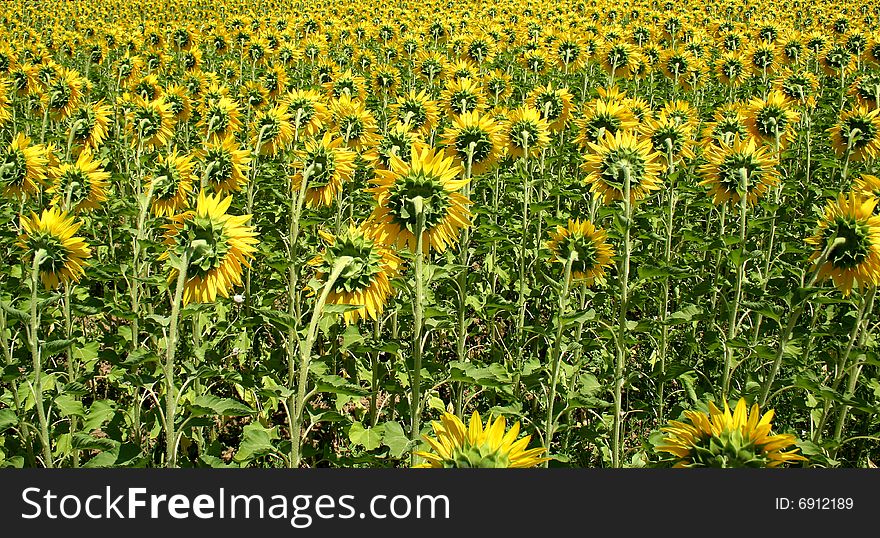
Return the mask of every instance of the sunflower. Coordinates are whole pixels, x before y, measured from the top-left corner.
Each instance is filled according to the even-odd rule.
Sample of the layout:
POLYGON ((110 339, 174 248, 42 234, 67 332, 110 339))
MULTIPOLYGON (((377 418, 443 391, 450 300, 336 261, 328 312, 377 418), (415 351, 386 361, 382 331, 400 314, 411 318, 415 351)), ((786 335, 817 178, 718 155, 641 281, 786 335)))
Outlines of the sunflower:
POLYGON ((545 244, 551 252, 551 262, 567 263, 568 259, 575 255, 571 268, 571 275, 574 280, 584 281, 588 285, 593 285, 595 281, 604 282, 605 274, 605 268, 612 265, 612 258, 615 254, 613 249, 607 241, 607 234, 604 229, 595 227, 591 221, 573 220, 569 219, 567 227, 557 225, 556 232, 550 232, 550 240, 545 244))
POLYGON ((713 121, 707 122, 702 132, 701 141, 704 146, 725 143, 729 145, 737 138, 744 139, 750 136, 745 121, 745 115, 743 114, 741 104, 737 103, 726 103, 714 111, 713 116, 713 121))
POLYGON ((202 164, 201 176, 205 178, 206 185, 218 192, 227 194, 234 191, 240 191, 247 182, 247 165, 251 162, 250 152, 239 147, 233 136, 229 135, 223 139, 206 143, 197 155, 202 164))
POLYGON ((267 110, 258 113, 252 126, 251 143, 254 148, 258 148, 259 154, 273 156, 287 148, 294 138, 294 132, 291 122, 291 117, 285 104, 279 104, 267 110))
POLYGON ((718 204, 729 202, 733 205, 740 203, 740 193, 745 185, 749 203, 755 204, 759 198, 765 195, 770 188, 775 186, 781 181, 776 167, 777 161, 768 147, 758 147, 753 138, 741 139, 736 138, 729 144, 723 141, 717 146, 710 146, 704 154, 708 162, 699 168, 699 174, 704 178, 699 184, 710 189, 709 194, 713 196, 713 203, 718 204))
POLYGON ((582 167, 588 174, 586 182, 591 184, 591 190, 595 195, 603 197, 603 203, 608 204, 614 201, 623 199, 627 180, 629 179, 631 203, 645 198, 652 191, 660 188, 662 166, 659 161, 661 156, 653 150, 649 139, 640 139, 633 131, 619 131, 613 134, 606 132, 602 140, 597 143, 587 143, 591 152, 585 156, 582 167))
POLYGON ((424 436, 425 441, 429 444, 431 451, 419 451, 414 454, 428 460, 424 463, 415 466, 425 468, 533 468, 550 459, 540 455, 547 451, 543 447, 527 449, 531 438, 530 434, 517 440, 520 430, 520 422, 516 422, 506 431, 506 419, 500 416, 493 421, 491 416, 484 425, 478 411, 473 412, 468 427, 455 415, 447 412, 443 414, 439 422, 432 422, 435 438, 424 436))
POLYGON ((840 157, 849 153, 849 159, 853 161, 861 161, 868 157, 875 159, 880 151, 880 110, 870 110, 861 106, 855 109, 844 112, 836 125, 828 130, 833 148, 840 157))
POLYGON ((406 125, 408 129, 415 131, 426 137, 437 127, 439 120, 439 111, 437 103, 431 99, 424 90, 417 93, 413 89, 407 94, 399 98, 396 103, 390 106, 398 124, 406 125))
POLYGON ((286 71, 283 66, 275 65, 267 69, 262 78, 263 87, 267 90, 269 99, 276 99, 280 97, 285 90, 289 81, 289 78, 286 71))
POLYGON ((566 87, 554 88, 551 83, 545 86, 539 86, 530 92, 526 100, 527 105, 538 110, 542 117, 547 121, 552 132, 558 132, 564 129, 572 109, 572 95, 566 87))
POLYGON ((22 248, 28 261, 33 260, 34 256, 39 256, 38 270, 42 282, 46 290, 55 289, 62 283, 66 284, 78 281, 84 274, 87 259, 91 256, 90 248, 83 238, 75 236, 82 223, 76 222, 75 218, 54 207, 43 210, 40 216, 33 212, 30 217, 21 216, 21 228, 23 232, 18 238, 18 246, 22 248))
POLYGON ((597 56, 604 71, 613 79, 618 77, 623 78, 629 75, 636 59, 636 53, 635 49, 631 44, 621 41, 609 41, 598 51, 597 56))
POLYGON ((353 259, 345 268, 337 279, 327 298, 327 304, 357 306, 357 308, 345 311, 343 315, 346 324, 355 323, 360 319, 377 319, 395 292, 390 281, 397 273, 401 265, 401 261, 392 250, 374 238, 369 228, 362 225, 357 227, 349 225, 348 229, 336 236, 325 232, 319 232, 326 245, 323 251, 308 263, 315 268, 317 280, 325 280, 330 273, 337 259, 342 256, 349 256, 353 259))
POLYGON ((131 92, 147 101, 154 101, 162 96, 162 89, 159 83, 158 76, 154 74, 150 74, 143 77, 131 85, 131 92))
POLYGON ((107 200, 108 181, 111 173, 103 170, 99 161, 94 161, 92 151, 88 148, 84 148, 80 153, 75 164, 65 163, 58 168, 53 184, 46 192, 51 195, 53 204, 75 213, 96 209, 101 203, 107 200))
POLYGON ((42 105, 49 113, 53 120, 60 121, 66 119, 78 105, 82 96, 84 82, 77 71, 65 67, 60 69, 60 73, 49 82, 43 93, 41 100, 42 105))
POLYGON ((430 84, 442 78, 448 69, 449 62, 446 57, 436 52, 424 51, 420 53, 416 63, 416 69, 421 77, 430 84))
POLYGON ((850 86, 849 93, 856 98, 859 105, 871 109, 875 109, 880 108, 880 73, 876 72, 871 72, 863 74, 856 78, 850 86))
MULTIPOLYGON (((248 225, 251 215, 234 216, 227 213, 232 201, 232 196, 210 195, 200 192, 196 208, 171 218, 171 222, 164 226, 166 230, 164 242, 168 249, 160 256, 160 260, 168 260, 172 252, 178 259, 187 261, 186 279, 183 294, 183 305, 193 302, 206 303, 215 301, 218 295, 228 297, 233 287, 242 285, 242 274, 245 267, 249 267, 249 260, 254 258, 258 241, 254 228, 248 225)), ((178 268, 172 268, 167 282, 175 282, 178 277, 178 268)))
POLYGON ((153 101, 147 101, 136 95, 132 101, 132 106, 127 115, 127 129, 132 136, 132 146, 136 147, 139 143, 143 143, 143 148, 149 151, 155 149, 165 147, 174 136, 174 122, 172 113, 168 104, 164 99, 153 101))
POLYGON ((386 65, 381 65, 372 72, 370 78, 372 87, 375 95, 382 96, 391 96, 396 95, 398 87, 400 76, 399 72, 390 66, 386 65))
POLYGON ((660 430, 667 435, 655 448, 655 452, 675 455, 675 468, 702 468, 777 467, 787 463, 808 460, 797 453, 797 448, 789 448, 797 442, 796 436, 789 434, 771 435, 773 410, 761 415, 759 406, 755 403, 748 412, 745 399, 739 399, 732 414, 726 401, 723 412, 710 401, 708 405, 708 412, 689 410, 684 412, 685 421, 672 421, 660 430))
POLYGON ((778 136, 780 147, 785 148, 796 136, 795 125, 800 120, 800 115, 792 109, 792 103, 782 91, 771 91, 766 99, 754 98, 748 104, 746 110, 746 124, 751 135, 758 141, 774 145, 778 136))
POLYGON ((372 154, 378 139, 377 135, 378 127, 375 117, 366 107, 363 101, 356 99, 352 100, 346 92, 342 97, 331 104, 330 110, 331 118, 330 122, 337 136, 341 137, 346 146, 358 152, 366 152, 372 154))
POLYGON ((510 97, 513 91, 512 77, 500 69, 496 69, 482 76, 482 86, 491 98, 496 106, 510 97))
POLYGON ((294 156, 293 165, 296 172, 292 178, 292 190, 297 193, 301 187, 304 175, 308 175, 305 195, 305 201, 309 208, 330 207, 341 192, 343 183, 351 179, 354 169, 353 165, 356 154, 345 147, 343 139, 339 138, 334 139, 331 133, 325 132, 322 138, 306 140, 304 149, 297 151, 294 156))
POLYGON ((455 164, 452 158, 444 157, 443 153, 430 147, 422 147, 412 153, 410 161, 406 162, 394 157, 389 171, 376 170, 377 177, 370 182, 375 185, 367 191, 374 193, 377 204, 369 219, 380 241, 415 250, 417 243, 417 225, 416 198, 422 198, 424 211, 424 228, 422 234, 423 252, 427 253, 431 249, 441 252, 456 241, 459 229, 470 226, 470 213, 467 207, 472 202, 458 192, 469 180, 461 179, 462 169, 455 164))
POLYGON ((579 69, 585 59, 584 48, 578 36, 563 33, 558 41, 554 44, 558 66, 567 72, 572 69, 575 70, 579 69))
POLYGON ((521 62, 524 68, 529 72, 537 76, 544 75, 552 64, 547 51, 542 48, 535 48, 535 49, 525 51, 521 59, 521 62))
POLYGON ((509 114, 508 120, 502 123, 502 139, 510 156, 516 158, 522 158, 526 156, 526 149, 530 158, 537 155, 550 143, 549 130, 549 125, 536 109, 528 106, 522 106, 509 114))
POLYGON ((175 122, 180 123, 184 123, 188 121, 192 113, 192 103, 189 97, 187 88, 181 85, 171 85, 166 88, 163 93, 163 98, 168 105, 175 122))
POLYGON ((485 108, 485 96, 483 91, 479 84, 469 78, 460 78, 449 83, 441 94, 441 100, 448 114, 451 116, 459 115, 477 110, 481 110, 485 108))
POLYGON ((817 94, 820 86, 818 78, 814 74, 809 71, 801 69, 796 71, 786 68, 775 81, 775 88, 790 100, 811 108, 815 106, 817 94))
POLYGON ((745 54, 750 68, 753 74, 760 75, 771 75, 778 69, 778 50, 774 44, 766 42, 761 42, 752 46, 745 54))
POLYGON ((682 49, 671 49, 662 54, 660 61, 660 66, 665 76, 677 83, 681 83, 695 67, 699 60, 689 51, 682 49))
POLYGON ((868 197, 872 197, 880 200, 880 177, 873 175, 863 174, 853 183, 853 190, 863 196, 868 197))
POLYGON ((313 90, 295 90, 284 95, 282 99, 287 105, 288 111, 291 115, 295 132, 298 136, 313 136, 318 133, 329 118, 329 112, 321 94, 313 90))
POLYGON ((179 155, 175 149, 159 159, 153 176, 147 188, 152 192, 152 210, 155 215, 170 217, 188 207, 194 177, 192 157, 185 155, 179 155))
POLYGON ((424 144, 423 139, 415 132, 408 129, 406 124, 397 123, 386 131, 380 139, 376 147, 377 160, 377 164, 387 170, 391 164, 391 158, 395 155, 405 162, 410 160, 411 154, 414 148, 420 144, 424 144))
POLYGON ((367 91, 365 78, 355 74, 349 69, 343 73, 333 77, 322 85, 329 99, 334 100, 339 99, 346 95, 353 100, 366 101, 367 91))
POLYGON ((466 113, 452 118, 452 125, 443 133, 442 142, 446 147, 446 154, 454 159, 456 164, 466 170, 470 164, 472 175, 480 175, 496 164, 502 152, 502 142, 500 126, 495 122, 489 114, 482 114, 475 111, 466 113))
POLYGON ((849 195, 840 194, 836 200, 829 201, 826 206, 824 215, 819 221, 815 235, 807 239, 806 243, 815 249, 809 260, 815 264, 827 255, 825 262, 818 269, 818 279, 823 280, 831 277, 835 285, 848 297, 854 285, 859 288, 877 286, 880 282, 880 216, 872 214, 878 203, 877 198, 863 196, 861 192, 850 192, 849 195))
POLYGON ((586 147, 591 143, 596 143, 604 138, 605 133, 615 134, 619 131, 635 129, 639 123, 629 107, 624 101, 622 95, 613 92, 604 94, 608 96, 596 99, 586 104, 583 111, 583 117, 574 121, 580 133, 574 141, 582 147, 586 147))
POLYGON ((29 196, 34 196, 39 193, 41 185, 46 178, 48 160, 41 145, 31 145, 31 140, 24 133, 18 133, 0 156, 0 186, 3 190, 3 196, 23 199, 29 196))
POLYGON ((843 44, 838 44, 830 46, 826 49, 818 56, 819 64, 827 76, 838 78, 842 76, 846 76, 855 69, 855 63, 853 55, 843 44))
POLYGON ((68 132, 73 143, 88 146, 95 150, 106 139, 111 118, 113 114, 113 109, 102 101, 93 104, 89 103, 78 108, 68 119, 68 132))
POLYGON ((747 68, 741 54, 737 52, 728 52, 723 54, 716 62, 715 67, 715 72, 717 77, 720 82, 727 85, 736 87, 741 85, 746 80, 747 68))
POLYGON ((666 103, 660 110, 657 115, 657 119, 662 121, 667 119, 679 125, 685 125, 691 128, 695 128, 699 124, 700 118, 699 113, 694 106, 687 102, 682 100, 674 100, 666 103))
POLYGON ((663 163, 668 167, 670 156, 673 162, 683 158, 692 159, 696 156, 691 148, 693 140, 690 127, 686 124, 680 124, 672 120, 668 116, 658 120, 649 120, 640 129, 641 134, 650 139, 653 148, 660 156, 663 163))
POLYGON ((235 101, 227 97, 221 97, 216 100, 210 100, 202 113, 202 116, 197 126, 202 132, 203 137, 209 142, 221 140, 231 135, 233 136, 241 129, 242 123, 240 118, 241 114, 240 110, 235 101))

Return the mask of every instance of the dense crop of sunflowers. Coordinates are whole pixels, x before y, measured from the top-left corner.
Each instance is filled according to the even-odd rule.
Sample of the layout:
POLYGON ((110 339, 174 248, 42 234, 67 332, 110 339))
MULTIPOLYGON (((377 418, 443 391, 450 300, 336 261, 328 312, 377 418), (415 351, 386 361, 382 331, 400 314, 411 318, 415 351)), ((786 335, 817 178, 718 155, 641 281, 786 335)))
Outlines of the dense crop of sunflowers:
POLYGON ((0 268, 0 466, 392 467, 673 466, 693 467, 872 466, 880 457, 880 364, 876 289, 880 281, 880 9, 876 3, 786 0, 557 1, 492 0, 357 3, 271 1, 33 0, 0 5, 0 268))

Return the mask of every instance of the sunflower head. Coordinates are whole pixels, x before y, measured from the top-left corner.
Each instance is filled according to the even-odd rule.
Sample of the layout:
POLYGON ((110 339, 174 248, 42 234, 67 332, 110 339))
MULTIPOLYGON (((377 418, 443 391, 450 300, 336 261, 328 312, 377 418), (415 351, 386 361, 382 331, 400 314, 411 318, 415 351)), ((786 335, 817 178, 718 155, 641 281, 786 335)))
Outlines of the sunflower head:
POLYGON ((375 195, 377 204, 370 218, 371 225, 376 228, 376 234, 382 241, 415 250, 417 241, 419 211, 423 212, 422 247, 426 253, 431 249, 442 251, 457 240, 458 230, 470 225, 470 215, 467 206, 472 202, 458 192, 469 180, 461 179, 462 169, 440 151, 424 146, 413 152, 408 163, 394 156, 389 170, 378 170, 375 178, 370 182, 375 186, 367 190, 375 195))
POLYGON ((528 106, 523 106, 509 113, 507 121, 503 122, 502 129, 503 138, 508 154, 515 158, 537 156, 550 142, 548 122, 544 119, 536 109, 528 106))
POLYGON ((754 404, 749 412, 745 399, 740 399, 732 413, 726 401, 722 412, 710 401, 707 412, 694 410, 685 411, 683 421, 672 421, 660 430, 666 435, 655 448, 655 452, 673 455, 674 467, 689 468, 706 468, 777 467, 787 463, 808 460, 796 452, 798 448, 791 448, 797 441, 794 435, 788 434, 771 435, 774 410, 761 414, 758 404, 754 404))
POLYGON ((838 123, 828 130, 832 146, 838 155, 844 156, 849 152, 849 159, 853 161, 861 161, 867 158, 876 158, 880 150, 880 109, 869 110, 865 107, 859 107, 843 112, 838 123))
POLYGON ((547 243, 547 247, 551 252, 551 262, 567 263, 572 258, 571 273, 573 279, 584 281, 587 285, 591 285, 597 280, 604 281, 605 269, 611 265, 614 254, 614 250, 607 241, 607 235, 604 229, 595 227, 590 221, 582 221, 578 220, 569 220, 567 227, 557 226, 556 231, 550 233, 550 239, 547 243))
POLYGON ((306 183, 305 201, 308 206, 315 208, 331 206, 341 192, 343 183, 350 180, 354 171, 354 161, 356 154, 344 146, 342 138, 333 138, 330 132, 325 132, 322 138, 308 140, 302 150, 297 151, 292 165, 296 171, 292 179, 292 188, 296 193, 302 186, 302 182, 305 177, 306 183))
MULTIPOLYGON (((868 174, 863 174, 853 183, 853 190, 859 194, 866 197, 872 197, 880 201, 880 177, 868 174)), ((875 207, 875 212, 878 210, 875 207)))
POLYGON ((510 429, 506 431, 506 420, 500 416, 493 421, 491 417, 483 424, 480 416, 475 410, 467 427, 455 414, 444 413, 439 421, 431 422, 436 437, 423 437, 432 450, 416 452, 416 455, 428 460, 417 467, 432 468, 528 468, 535 467, 551 458, 540 457, 547 450, 543 447, 527 449, 531 436, 526 436, 517 440, 520 429, 520 422, 515 422, 510 429))
POLYGON ((636 133, 629 131, 619 131, 613 135, 607 132, 599 143, 589 143, 591 152, 585 156, 582 167, 588 174, 586 180, 591 186, 591 190, 597 196, 601 196, 606 205, 618 200, 623 200, 628 182, 631 203, 649 196, 650 192, 660 188, 660 174, 662 167, 659 154, 653 150, 650 140, 639 138, 636 133))
POLYGON ((780 181, 775 158, 766 147, 759 147, 751 137, 744 140, 737 138, 730 144, 722 141, 718 146, 712 146, 704 153, 708 162, 698 169, 703 178, 700 184, 709 188, 715 204, 729 202, 734 205, 740 203, 741 193, 747 193, 748 202, 754 204, 772 187, 776 186, 780 181))
POLYGON ((481 174, 497 163, 502 147, 500 127, 489 114, 481 114, 477 112, 468 112, 453 118, 453 125, 444 133, 443 142, 446 146, 447 155, 452 156, 456 163, 466 170, 470 167, 472 174, 481 174))
POLYGON ((806 241, 814 250, 809 262, 816 264, 823 262, 817 267, 819 279, 831 278, 844 295, 848 296, 854 286, 860 288, 880 285, 880 216, 872 215, 879 200, 853 191, 846 195, 840 194, 837 199, 827 203, 823 217, 820 220, 815 234, 806 241))
POLYGON ((308 263, 315 268, 318 280, 325 280, 341 257, 347 256, 351 258, 337 278, 327 298, 327 304, 346 305, 357 307, 343 313, 346 324, 356 322, 360 319, 377 319, 394 293, 391 280, 398 272, 401 262, 393 251, 374 238, 369 227, 363 226, 351 226, 336 236, 322 231, 320 234, 325 244, 323 251, 308 263))
MULTIPOLYGON (((258 241, 253 227, 248 225, 250 215, 234 216, 227 213, 232 201, 232 196, 210 195, 200 192, 196 209, 174 216, 166 227, 165 242, 167 249, 159 259, 170 259, 172 252, 177 259, 186 261, 186 279, 183 294, 183 303, 198 302, 203 303, 214 302, 218 295, 227 297, 234 286, 241 285, 243 269, 249 266, 249 260, 253 259, 258 241)), ((174 267, 169 276, 169 282, 174 282, 178 276, 179 267, 174 267)))
POLYGON ((536 109, 549 124, 551 131, 556 132, 563 130, 568 120, 572 107, 572 95, 567 88, 554 88, 551 84, 546 86, 540 86, 531 91, 526 100, 526 104, 536 109))
POLYGON ((783 91, 775 90, 770 93, 766 99, 755 99, 750 102, 747 108, 747 114, 746 124, 752 136, 757 140, 772 144, 779 138, 780 147, 783 147, 793 139, 795 135, 794 125, 799 121, 799 114, 792 109, 792 103, 783 91))
POLYGON ((93 159, 93 155, 90 149, 84 148, 74 164, 66 163, 61 165, 55 173, 54 184, 46 191, 53 196, 53 204, 74 212, 86 211, 96 209, 103 202, 107 200, 107 192, 110 173, 103 169, 100 162, 93 159))
POLYGON ((248 151, 240 148, 232 135, 220 140, 207 143, 197 154, 201 163, 201 176, 205 178, 206 184, 217 192, 228 193, 234 191, 240 191, 247 182, 247 169, 251 159, 248 151))
POLYGON ((36 259, 37 267, 42 283, 47 290, 56 288, 62 283, 66 284, 78 281, 83 275, 86 261, 91 255, 90 248, 83 238, 74 236, 82 224, 57 207, 44 210, 40 216, 33 212, 30 217, 21 216, 22 233, 18 239, 18 246, 24 250, 26 259, 31 263, 36 259))
POLYGON ((158 160, 155 171, 148 188, 152 191, 152 212, 158 216, 164 215, 169 217, 187 207, 189 203, 189 195, 192 191, 193 173, 192 157, 185 155, 179 155, 176 150, 163 156, 158 160))
POLYGON ((0 155, 0 187, 4 196, 11 196, 19 198, 36 195, 40 191, 41 185, 46 178, 48 160, 42 146, 31 144, 31 140, 24 133, 18 133, 0 155))

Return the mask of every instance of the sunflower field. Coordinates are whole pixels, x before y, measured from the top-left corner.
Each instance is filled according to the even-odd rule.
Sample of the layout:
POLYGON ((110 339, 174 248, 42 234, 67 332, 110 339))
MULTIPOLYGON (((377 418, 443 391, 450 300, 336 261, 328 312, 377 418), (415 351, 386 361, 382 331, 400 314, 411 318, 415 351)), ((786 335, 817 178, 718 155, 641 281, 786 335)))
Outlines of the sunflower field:
POLYGON ((0 467, 874 467, 880 456, 880 190, 880 7, 873 1, 733 0, 438 0, 362 3, 280 0, 14 0, 0 4, 0 467))

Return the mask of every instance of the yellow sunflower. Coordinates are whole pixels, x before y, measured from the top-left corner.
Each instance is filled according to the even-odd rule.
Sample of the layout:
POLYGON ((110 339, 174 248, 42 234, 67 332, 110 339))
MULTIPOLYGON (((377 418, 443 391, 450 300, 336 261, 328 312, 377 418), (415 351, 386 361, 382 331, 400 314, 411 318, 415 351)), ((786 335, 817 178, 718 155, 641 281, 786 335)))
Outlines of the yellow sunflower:
POLYGON ((327 132, 319 139, 311 139, 306 142, 304 148, 296 152, 292 164, 296 172, 291 179, 293 192, 299 192, 304 176, 306 176, 305 202, 308 207, 317 208, 331 206, 342 191, 342 185, 351 179, 354 169, 355 153, 344 146, 344 141, 340 138, 333 138, 332 133, 327 132))
POLYGON ((21 228, 23 233, 18 237, 18 244, 25 252, 25 258, 30 264, 36 255, 38 259, 38 269, 42 283, 47 290, 56 288, 62 283, 77 282, 84 274, 87 259, 91 256, 90 248, 83 238, 75 236, 82 223, 77 221, 71 216, 57 208, 44 209, 40 216, 33 212, 30 217, 21 216, 21 228))
POLYGON ((84 82, 77 71, 64 67, 48 84, 43 93, 41 100, 43 108, 47 109, 53 120, 60 121, 66 119, 78 105, 82 97, 84 82))
POLYGON ((863 174, 853 183, 853 190, 862 195, 868 197, 873 197, 880 200, 880 177, 873 175, 863 174))
POLYGON ((857 162, 868 158, 875 159, 880 151, 880 110, 869 110, 863 106, 844 112, 836 125, 828 130, 833 148, 840 157, 849 153, 849 159, 857 162))
POLYGON ((466 170, 470 164, 472 176, 482 174, 496 164, 503 150, 500 127, 489 114, 483 114, 475 111, 465 113, 452 118, 452 125, 443 133, 442 142, 446 147, 446 154, 454 159, 456 164, 466 170))
POLYGON ((748 103, 746 110, 746 125, 751 135, 758 141, 769 144, 775 144, 778 135, 781 148, 785 147, 796 137, 795 124, 800 120, 800 115, 792 109, 793 102, 789 100, 785 93, 775 90, 770 92, 766 99, 755 98, 748 103))
POLYGON ((329 118, 329 112, 321 94, 313 90, 295 90, 284 95, 282 101, 287 104, 295 132, 300 136, 313 136, 318 133, 329 118))
POLYGON ((428 461, 415 467, 426 468, 533 468, 550 459, 540 455, 547 451, 543 447, 527 449, 532 436, 528 435, 517 440, 520 430, 520 422, 516 422, 506 431, 506 419, 500 416, 494 420, 490 417, 484 425, 478 412, 474 411, 467 426, 454 414, 444 413, 439 422, 432 422, 435 438, 424 436, 431 449, 430 451, 419 451, 414 453, 428 461))
POLYGON ((353 259, 340 274, 327 298, 327 304, 357 306, 357 308, 345 311, 343 315, 346 324, 355 323, 360 319, 377 319, 395 292, 390 281, 398 272, 402 261, 392 251, 372 236, 370 229, 362 225, 357 227, 351 226, 337 236, 324 232, 319 232, 325 243, 323 251, 308 263, 315 268, 317 280, 325 280, 339 257, 348 255, 353 259))
MULTIPOLYGON (((245 267, 249 267, 249 260, 253 259, 258 241, 254 228, 248 225, 251 215, 234 216, 227 213, 232 201, 232 196, 208 195, 201 191, 195 209, 172 217, 171 222, 166 225, 165 242, 167 250, 160 256, 160 260, 167 260, 172 252, 178 259, 185 260, 187 269, 183 298, 183 305, 193 302, 206 303, 214 302, 218 296, 227 297, 233 288, 242 284, 242 275, 245 267)), ((178 269, 172 269, 167 279, 170 284, 178 279, 178 269)))
POLYGON ((369 219, 370 223, 376 230, 376 237, 386 243, 415 250, 417 243, 417 224, 416 199, 421 198, 424 214, 424 228, 422 234, 423 252, 427 254, 431 249, 441 252, 457 241, 459 229, 470 226, 470 213, 467 207, 472 202, 458 192, 469 181, 462 178, 461 168, 454 164, 453 158, 445 157, 442 152, 429 147, 423 147, 413 152, 409 163, 393 157, 390 170, 376 170, 376 177, 370 182, 375 185, 367 191, 374 193, 377 204, 369 219))
POLYGON ((722 412, 710 401, 708 405, 708 412, 689 410, 684 412, 685 421, 672 421, 660 430, 667 436, 655 448, 656 452, 670 454, 675 457, 677 468, 708 468, 777 467, 792 462, 808 460, 797 452, 798 448, 790 448, 798 441, 793 434, 771 434, 774 411, 770 410, 761 416, 759 405, 755 403, 749 412, 745 399, 739 399, 732 414, 726 401, 722 412))
POLYGON ((672 121, 668 116, 658 120, 650 120, 640 127, 641 134, 650 139, 654 151, 658 152, 663 163, 668 167, 670 157, 674 163, 681 159, 692 159, 696 156, 691 148, 693 141, 690 127, 686 124, 682 124, 672 121))
POLYGON ((46 178, 48 160, 43 147, 39 145, 32 145, 30 139, 23 133, 18 133, 0 156, 0 185, 4 196, 11 197, 24 198, 38 194, 42 183, 46 178))
POLYGON ((334 101, 330 106, 331 118, 331 123, 336 135, 340 137, 346 146, 358 152, 369 152, 376 146, 378 126, 375 118, 371 112, 367 110, 363 101, 356 99, 354 100, 345 92, 341 98, 334 101))
POLYGON ((486 105, 484 92, 481 86, 473 80, 466 77, 450 81, 441 94, 440 98, 447 112, 451 116, 460 115, 464 113, 484 109, 486 105))
POLYGON ((569 258, 575 255, 571 268, 572 279, 582 281, 589 285, 593 285, 596 280, 603 283, 605 275, 605 268, 612 266, 612 258, 615 254, 613 248, 607 241, 607 234, 604 229, 595 227, 591 221, 573 220, 569 219, 567 227, 557 226, 555 232, 550 232, 550 239, 546 244, 551 253, 551 262, 567 263, 569 258))
POLYGON ((572 107, 572 95, 567 88, 561 87, 554 88, 552 84, 540 86, 530 92, 526 100, 526 104, 538 110, 541 115, 548 123, 551 131, 556 132, 563 130, 568 120, 572 107))
POLYGON ((538 155, 550 142, 548 122, 544 119, 536 109, 528 106, 522 106, 510 113, 507 121, 502 123, 502 134, 506 149, 510 156, 516 158, 521 158, 525 156, 527 150, 529 158, 538 155))
POLYGON ((613 93, 606 97, 595 99, 584 106, 583 116, 575 121, 579 134, 574 141, 582 147, 587 147, 591 143, 597 143, 604 138, 606 132, 614 136, 618 131, 635 129, 640 123, 619 94, 613 93))
POLYGON ((745 189, 749 203, 754 204, 772 187, 776 186, 781 180, 776 167, 777 161, 770 149, 764 146, 758 147, 753 138, 741 139, 736 138, 729 144, 722 141, 718 146, 709 146, 704 155, 708 162, 701 166, 698 170, 703 179, 699 184, 710 189, 709 194, 713 196, 713 203, 718 204, 729 202, 733 205, 740 203, 740 193, 745 189))
POLYGON ((218 99, 208 101, 201 118, 197 125, 207 142, 212 142, 223 139, 230 135, 234 136, 241 128, 242 124, 241 119, 241 113, 237 104, 231 99, 227 97, 221 97, 218 99))
POLYGON ((589 143, 590 152, 584 158, 582 167, 588 174, 586 180, 591 186, 591 190, 595 195, 603 197, 603 203, 608 204, 616 200, 623 200, 627 178, 629 179, 630 199, 633 203, 646 197, 653 191, 660 189, 662 167, 659 154, 653 150, 650 139, 639 139, 636 133, 629 131, 619 131, 613 135, 607 132, 599 143, 589 143))
POLYGON ((138 96, 134 96, 131 109, 127 115, 127 129, 132 137, 132 146, 136 147, 139 142, 143 144, 143 148, 149 151, 155 149, 165 147, 174 136, 174 120, 168 103, 161 99, 153 101, 147 101, 138 96))
POLYGON ((230 135, 220 140, 206 143, 196 154, 201 162, 201 169, 200 176, 205 179, 206 185, 218 192, 227 193, 240 191, 247 182, 248 165, 251 161, 250 153, 246 150, 240 148, 234 137, 230 135))
POLYGON ((103 170, 100 162, 93 159, 93 154, 89 148, 84 148, 74 164, 66 163, 59 166, 53 184, 46 192, 51 195, 53 204, 75 213, 96 209, 103 202, 107 200, 107 190, 110 173, 103 170))
POLYGON ((173 150, 159 159, 153 176, 147 188, 152 191, 152 203, 151 207, 154 214, 158 216, 172 216, 189 206, 189 196, 192 192, 192 185, 194 177, 192 157, 185 155, 179 155, 177 151, 173 150))
POLYGON ((294 139, 294 130, 290 121, 291 117, 285 104, 280 104, 258 113, 252 126, 251 141, 252 146, 256 148, 260 155, 268 155, 273 156, 287 148, 294 139))
POLYGON ((437 127, 439 120, 439 111, 437 103, 423 90, 417 93, 413 89, 407 94, 399 98, 396 103, 390 106, 398 124, 406 125, 410 129, 426 137, 437 127))
POLYGON ((826 261, 818 268, 820 281, 831 277, 835 285, 847 297, 855 284, 857 288, 877 286, 880 282, 880 216, 872 215, 879 199, 864 196, 856 192, 850 192, 849 195, 840 194, 836 200, 829 201, 826 206, 824 216, 820 219, 815 235, 807 239, 806 243, 815 249, 809 261, 817 264, 826 255, 826 261))
POLYGON ((95 150, 107 138, 109 125, 113 114, 113 108, 101 101, 93 104, 89 103, 78 108, 68 119, 68 133, 73 143, 90 147, 95 150))

